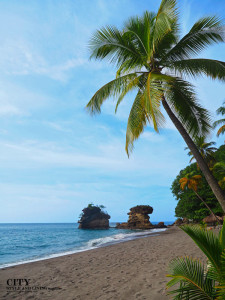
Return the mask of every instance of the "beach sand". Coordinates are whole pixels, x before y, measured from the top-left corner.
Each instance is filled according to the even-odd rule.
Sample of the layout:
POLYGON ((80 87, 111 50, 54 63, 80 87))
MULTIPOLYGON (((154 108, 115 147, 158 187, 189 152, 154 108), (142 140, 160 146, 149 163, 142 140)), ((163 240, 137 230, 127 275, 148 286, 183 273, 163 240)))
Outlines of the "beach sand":
POLYGON ((188 255, 205 261, 205 257, 190 238, 178 227, 172 227, 159 235, 143 238, 74 254, 25 264, 7 268, 0 270, 0 299, 51 299, 68 300, 73 299, 80 300, 111 299, 116 300, 125 299, 123 300, 141 299, 160 300, 169 299, 165 290, 166 283, 169 279, 166 277, 169 261, 175 257, 188 255), (7 291, 7 279, 30 279, 29 288, 33 288, 46 287, 47 289, 32 291, 7 291))

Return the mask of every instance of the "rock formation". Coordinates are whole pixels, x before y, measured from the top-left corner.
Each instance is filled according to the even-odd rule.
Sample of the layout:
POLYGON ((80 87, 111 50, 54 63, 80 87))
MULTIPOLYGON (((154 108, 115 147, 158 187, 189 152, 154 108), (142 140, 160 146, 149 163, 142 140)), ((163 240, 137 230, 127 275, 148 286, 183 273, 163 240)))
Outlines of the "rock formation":
POLYGON ((110 216, 106 213, 102 211, 100 207, 92 205, 89 205, 89 206, 83 209, 83 213, 79 221, 78 220, 79 225, 79 229, 108 229, 109 227, 109 222, 110 216))
POLYGON ((156 225, 154 225, 154 228, 167 228, 167 226, 163 223, 165 222, 160 222, 156 225))
POLYGON ((178 218, 174 223, 173 225, 178 226, 189 224, 189 220, 186 218, 180 219, 182 218, 178 218))
POLYGON ((155 227, 150 223, 149 218, 150 220, 149 213, 150 215, 153 211, 153 209, 151 206, 145 205, 140 205, 131 208, 129 214, 128 212, 129 218, 127 223, 120 223, 122 224, 117 223, 116 228, 121 229, 150 229, 155 227))

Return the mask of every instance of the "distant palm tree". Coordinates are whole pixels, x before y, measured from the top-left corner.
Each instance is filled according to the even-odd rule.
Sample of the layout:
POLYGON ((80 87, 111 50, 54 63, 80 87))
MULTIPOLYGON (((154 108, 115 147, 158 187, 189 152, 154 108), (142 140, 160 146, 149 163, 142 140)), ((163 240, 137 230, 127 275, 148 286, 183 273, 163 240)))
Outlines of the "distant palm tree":
MULTIPOLYGON (((220 134, 224 134, 225 130, 225 118, 218 120, 213 123, 213 127, 216 128, 217 126, 222 124, 222 125, 217 132, 217 134, 218 138, 220 134)), ((224 116, 225 114, 225 101, 224 101, 222 106, 217 109, 217 112, 216 110, 217 115, 221 115, 224 116)))
POLYGON ((190 174, 186 174, 184 177, 179 180, 181 190, 183 190, 184 192, 185 188, 187 188, 193 190, 193 191, 196 195, 204 204, 211 213, 217 220, 219 224, 221 223, 219 219, 217 217, 212 210, 205 201, 199 194, 197 191, 200 184, 201 184, 202 176, 200 175, 193 175, 193 173, 188 173, 190 174))
POLYGON ((203 300, 217 300, 225 300, 225 220, 223 226, 218 235, 211 231, 204 229, 199 226, 181 226, 182 230, 187 233, 208 258, 207 268, 204 267, 202 263, 189 257, 177 258, 171 261, 169 268, 171 272, 167 276, 172 278, 167 284, 167 288, 170 288, 176 285, 176 289, 167 293, 174 295, 174 299, 186 300, 190 299, 203 300), (177 286, 178 282, 180 285, 177 286))
POLYGON ((116 78, 103 86, 96 92, 87 105, 87 109, 92 113, 101 112, 101 106, 106 99, 112 96, 118 97, 115 111, 128 92, 138 90, 128 118, 126 138, 126 150, 128 155, 132 151, 134 142, 140 135, 148 123, 152 124, 157 133, 165 120, 161 108, 161 104, 190 149, 220 204, 225 213, 225 196, 197 148, 192 139, 199 135, 204 135, 208 133, 210 128, 208 111, 197 102, 193 86, 181 77, 190 76, 195 78, 199 75, 204 74, 214 79, 225 80, 225 63, 217 60, 195 58, 191 58, 209 45, 224 41, 224 29, 221 20, 215 16, 202 18, 194 24, 191 29, 183 38, 179 38, 178 12, 176 6, 176 0, 162 0, 161 4, 157 13, 145 12, 143 17, 132 17, 125 24, 121 31, 114 26, 107 26, 97 31, 93 36, 90 43, 91 58, 100 59, 109 59, 117 68, 116 78))
MULTIPOLYGON (((195 138, 195 144, 198 149, 198 150, 207 163, 210 163, 211 161, 215 161, 214 154, 214 153, 217 149, 217 148, 212 146, 216 144, 215 142, 206 142, 206 138, 204 136, 200 136, 195 138)), ((188 155, 191 156, 190 162, 191 162, 196 159, 195 158, 191 151, 190 152, 189 150, 188 155)), ((185 146, 185 150, 187 150, 190 148, 186 147, 185 146)))
POLYGON ((219 180, 218 182, 220 186, 225 188, 225 163, 223 162, 220 162, 216 163, 213 167, 213 172, 218 179, 219 180))

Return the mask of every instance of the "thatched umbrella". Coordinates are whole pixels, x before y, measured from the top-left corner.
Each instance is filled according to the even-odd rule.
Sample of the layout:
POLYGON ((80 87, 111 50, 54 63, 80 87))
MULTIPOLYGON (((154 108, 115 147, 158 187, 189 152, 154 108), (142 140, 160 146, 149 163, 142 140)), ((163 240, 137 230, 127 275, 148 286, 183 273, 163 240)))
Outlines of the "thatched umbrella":
POLYGON ((206 224, 211 226, 216 225, 216 222, 217 224, 219 220, 221 224, 223 220, 223 217, 217 216, 216 217, 212 214, 210 214, 210 215, 204 218, 203 220, 204 224, 205 222, 206 224))

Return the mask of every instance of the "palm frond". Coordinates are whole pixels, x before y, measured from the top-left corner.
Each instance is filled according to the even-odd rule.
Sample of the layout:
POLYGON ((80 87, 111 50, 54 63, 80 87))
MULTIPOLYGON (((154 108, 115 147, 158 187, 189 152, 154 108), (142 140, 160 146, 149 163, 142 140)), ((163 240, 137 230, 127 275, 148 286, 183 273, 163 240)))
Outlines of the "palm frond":
POLYGON ((125 24, 124 32, 125 32, 124 36, 128 36, 136 46, 137 49, 139 49, 140 53, 145 57, 147 62, 150 58, 150 42, 149 44, 150 39, 151 29, 153 25, 156 15, 155 13, 146 11, 143 16, 144 17, 131 17, 125 24))
POLYGON ((133 143, 139 136, 143 131, 148 122, 150 124, 152 123, 156 131, 158 131, 158 128, 162 127, 165 121, 163 114, 161 113, 160 106, 162 97, 168 87, 174 80, 174 78, 169 76, 157 73, 151 72, 147 75, 146 83, 139 91, 138 95, 135 99, 129 115, 127 127, 126 142, 126 150, 128 154, 132 151, 133 147, 133 143), (139 117, 144 119, 138 120, 139 117))
POLYGON ((223 103, 223 106, 219 107, 216 111, 217 115, 222 114, 220 115, 225 115, 225 105, 224 107, 225 103, 225 100, 223 103))
POLYGON ((107 26, 97 31, 92 37, 89 44, 89 50, 91 54, 90 58, 100 59, 101 60, 107 58, 119 68, 125 61, 129 59, 131 64, 131 61, 135 67, 138 65, 143 66, 143 59, 141 55, 136 48, 134 43, 129 39, 127 37, 123 32, 119 30, 114 26, 107 26))
POLYGON ((174 44, 175 45, 177 43, 179 38, 178 37, 177 23, 173 23, 172 25, 171 23, 171 29, 167 31, 161 40, 157 42, 154 46, 155 51, 154 52, 154 58, 158 61, 162 62, 164 59, 164 58, 170 50, 174 44))
POLYGON ((117 102, 115 109, 115 114, 117 111, 118 107, 123 100, 126 95, 130 92, 135 89, 139 86, 140 88, 140 83, 142 78, 143 79, 145 75, 146 74, 142 75, 144 74, 141 75, 137 77, 133 77, 135 78, 129 82, 123 89, 123 90, 118 99, 117 102))
MULTIPOLYGON (((218 294, 219 295, 217 299, 220 300, 224 300, 225 298, 225 248, 224 249, 221 255, 221 275, 219 283, 216 287, 218 294)), ((221 241, 223 246, 225 247, 225 234, 225 229, 223 229, 222 238, 223 240, 221 241)))
MULTIPOLYGON (((223 252, 224 254, 222 255, 225 255, 224 250, 225 252, 225 222, 224 220, 222 228, 219 233, 219 241, 222 247, 223 250, 224 248, 223 252)), ((225 272, 224 274, 224 279, 225 277, 225 272)), ((224 166, 225 168, 225 163, 224 166)))
POLYGON ((132 151, 134 142, 140 135, 143 131, 147 123, 151 124, 151 122, 156 130, 164 124, 165 120, 163 115, 160 110, 160 103, 162 95, 162 91, 159 88, 159 83, 153 79, 156 74, 152 74, 147 78, 148 82, 145 88, 139 91, 135 99, 129 115, 127 126, 126 141, 126 146, 125 148, 128 155, 132 151))
POLYGON ((129 157, 130 152, 132 152, 133 148, 133 144, 134 142, 140 135, 143 132, 144 128, 147 124, 148 120, 148 116, 144 107, 144 96, 140 89, 136 96, 131 109, 130 112, 127 124, 126 140, 126 144, 125 149, 129 157))
POLYGON ((192 239, 203 252, 207 257, 215 270, 216 270, 219 275, 220 272, 220 262, 222 250, 222 248, 218 238, 213 232, 209 231, 202 230, 199 226, 183 226, 180 228, 192 238, 192 239))
POLYGON ((168 292, 168 294, 176 294, 178 299, 187 299, 210 300, 214 299, 215 291, 213 281, 207 275, 207 273, 203 266, 199 261, 186 257, 184 258, 177 258, 171 261, 169 268, 169 275, 166 276, 172 278, 167 284, 167 288, 171 288, 178 283, 180 283, 180 287, 172 291, 168 292))
POLYGON ((144 94, 146 112, 147 110, 149 117, 152 121, 155 131, 158 132, 158 125, 159 127, 162 120, 164 123, 164 118, 160 111, 160 105, 163 94, 161 85, 158 81, 154 81, 155 74, 151 72, 150 72, 147 79, 146 86, 144 94))
POLYGON ((166 98, 170 105, 173 110, 182 123, 185 128, 194 139, 198 135, 204 135, 208 133, 211 127, 210 124, 210 119, 209 112, 200 105, 197 100, 194 91, 193 86, 189 83, 179 78, 175 78, 174 82, 170 86, 166 94, 166 98))
POLYGON ((225 299, 225 220, 224 220, 222 228, 219 233, 219 239, 221 246, 223 250, 221 254, 221 270, 219 283, 216 287, 218 291, 219 296, 218 299, 221 300, 225 299))
POLYGON ((92 114, 101 112, 101 106, 105 100, 111 96, 116 96, 123 92, 127 87, 127 85, 131 82, 132 82, 137 78, 137 74, 135 73, 131 73, 133 74, 128 74, 117 78, 113 80, 106 84, 97 91, 86 106, 87 110, 92 114))
POLYGON ((186 182, 187 182, 187 178, 185 177, 184 177, 180 179, 179 182, 179 183, 186 182))
POLYGON ((220 61, 216 60, 206 59, 184 59, 186 60, 181 60, 173 62, 169 65, 168 66, 171 70, 175 71, 176 74, 181 75, 185 75, 190 76, 194 78, 201 75, 205 75, 213 79, 218 79, 222 81, 225 81, 225 62, 220 61))
POLYGON ((221 119, 216 121, 213 123, 213 128, 215 129, 218 125, 223 124, 225 124, 225 119, 221 119))
POLYGON ((175 61, 184 59, 189 58, 193 55, 197 55, 200 51, 204 49, 208 46, 214 43, 224 42, 224 29, 222 21, 216 16, 212 16, 210 17, 206 17, 202 18, 194 24, 189 33, 184 36, 171 50, 167 55, 166 58, 167 61, 175 61))
POLYGON ((198 180, 202 179, 202 176, 200 175, 194 175, 192 178, 196 179, 194 180, 198 180))
POLYGON ((178 37, 180 28, 178 22, 178 15, 179 15, 177 7, 177 0, 162 0, 160 7, 156 16, 154 26, 153 24, 150 39, 150 46, 151 54, 149 58, 150 60, 153 58, 161 62, 173 45, 177 43, 180 37, 178 37))
MULTIPOLYGON (((157 48, 158 48, 158 45, 168 33, 176 34, 178 32, 179 28, 178 24, 177 23, 178 15, 178 11, 176 5, 176 0, 162 0, 157 14, 155 18, 155 22, 150 39, 151 49, 153 55, 155 53, 157 48)), ((170 38, 172 37, 174 36, 170 36, 170 38)))
POLYGON ((225 125, 221 126, 223 127, 220 127, 217 133, 217 137, 218 136, 221 134, 225 133, 225 125))

